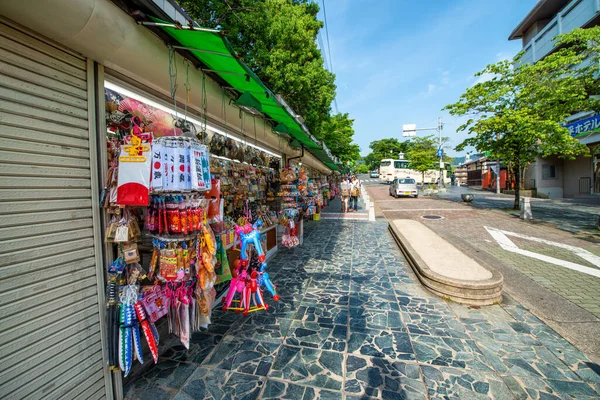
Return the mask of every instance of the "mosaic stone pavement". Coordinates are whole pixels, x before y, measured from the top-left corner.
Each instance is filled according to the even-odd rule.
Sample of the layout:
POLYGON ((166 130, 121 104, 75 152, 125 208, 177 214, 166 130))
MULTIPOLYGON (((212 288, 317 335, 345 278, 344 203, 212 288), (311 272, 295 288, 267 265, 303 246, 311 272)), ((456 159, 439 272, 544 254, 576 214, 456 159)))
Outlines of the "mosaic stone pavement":
POLYGON ((282 249, 269 263, 269 270, 282 298, 267 311, 247 317, 215 310, 210 329, 193 334, 189 352, 179 345, 171 349, 139 379, 125 387, 126 398, 135 399, 379 399, 600 399, 600 368, 524 308, 507 297, 501 305, 477 308, 446 302, 423 289, 402 257, 384 222, 330 221, 306 223, 304 246, 294 249, 282 249))

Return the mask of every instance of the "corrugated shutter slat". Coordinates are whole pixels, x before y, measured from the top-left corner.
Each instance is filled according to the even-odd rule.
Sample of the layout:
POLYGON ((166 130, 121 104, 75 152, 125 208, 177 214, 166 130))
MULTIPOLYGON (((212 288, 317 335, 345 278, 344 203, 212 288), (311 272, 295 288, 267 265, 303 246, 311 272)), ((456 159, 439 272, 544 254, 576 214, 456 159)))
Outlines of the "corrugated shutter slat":
POLYGON ((37 35, 0 20, 0 321, 0 398, 21 399, 67 399, 93 396, 100 399, 106 396, 97 281, 96 253, 94 237, 90 140, 88 115, 87 60, 49 41, 43 40, 37 35))

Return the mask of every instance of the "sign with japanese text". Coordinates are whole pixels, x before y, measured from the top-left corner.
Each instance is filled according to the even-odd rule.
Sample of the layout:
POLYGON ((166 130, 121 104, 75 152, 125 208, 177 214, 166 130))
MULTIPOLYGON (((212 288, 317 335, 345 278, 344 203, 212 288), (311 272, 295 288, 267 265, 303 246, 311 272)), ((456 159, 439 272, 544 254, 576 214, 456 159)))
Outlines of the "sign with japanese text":
POLYGON ((571 123, 565 125, 572 137, 577 137, 591 133, 600 132, 600 114, 594 116, 571 123))

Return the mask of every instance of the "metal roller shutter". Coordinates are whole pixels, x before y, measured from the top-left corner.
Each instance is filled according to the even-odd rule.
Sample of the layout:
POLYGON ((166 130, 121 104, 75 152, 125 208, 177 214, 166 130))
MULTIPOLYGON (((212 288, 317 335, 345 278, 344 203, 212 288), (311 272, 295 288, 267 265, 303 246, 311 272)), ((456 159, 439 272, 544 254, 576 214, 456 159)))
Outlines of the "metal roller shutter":
POLYGON ((88 107, 88 88, 89 64, 84 58, 0 19, 0 339, 0 398, 12 399, 89 398, 103 398, 107 396, 103 354, 102 307, 98 304, 103 298, 98 281, 97 266, 99 260, 98 235, 94 229, 94 221, 98 220, 93 199, 97 192, 95 185, 95 145, 89 141, 91 129, 88 107))

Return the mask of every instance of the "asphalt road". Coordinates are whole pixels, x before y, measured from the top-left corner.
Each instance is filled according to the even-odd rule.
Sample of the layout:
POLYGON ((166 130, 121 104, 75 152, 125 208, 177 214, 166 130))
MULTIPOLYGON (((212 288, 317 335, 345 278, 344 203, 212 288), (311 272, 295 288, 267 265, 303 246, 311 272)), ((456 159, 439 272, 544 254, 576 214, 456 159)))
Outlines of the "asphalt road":
POLYGON ((372 178, 371 179, 370 174, 358 174, 357 176, 361 182, 364 186, 376 186, 381 184, 378 178, 372 178))

